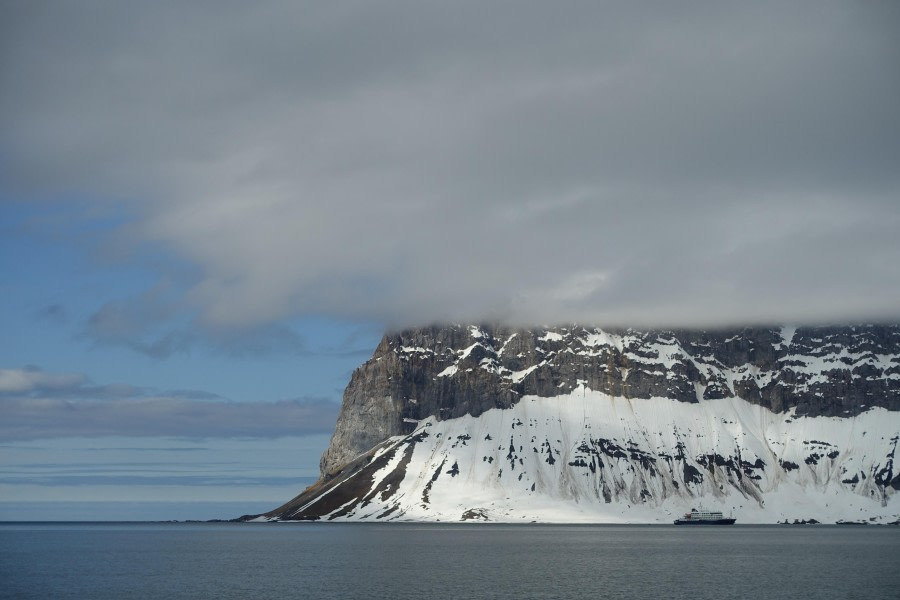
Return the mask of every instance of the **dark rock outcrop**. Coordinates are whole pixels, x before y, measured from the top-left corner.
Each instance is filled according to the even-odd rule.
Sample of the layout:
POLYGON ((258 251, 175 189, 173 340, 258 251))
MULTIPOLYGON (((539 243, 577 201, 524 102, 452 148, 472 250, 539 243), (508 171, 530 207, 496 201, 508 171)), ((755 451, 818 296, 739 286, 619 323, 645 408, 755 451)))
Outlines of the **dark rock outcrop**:
POLYGON ((874 406, 900 411, 900 325, 780 328, 749 328, 708 331, 658 331, 608 330, 579 326, 526 329, 497 326, 452 326, 414 329, 385 335, 372 357, 353 373, 331 443, 320 461, 323 480, 331 478, 349 462, 392 436, 411 432, 420 420, 433 416, 442 420, 467 415, 477 416, 490 409, 511 407, 526 395, 549 397, 567 393, 579 386, 626 398, 660 397, 692 403, 736 396, 779 413, 794 409, 797 415, 851 417, 874 406))

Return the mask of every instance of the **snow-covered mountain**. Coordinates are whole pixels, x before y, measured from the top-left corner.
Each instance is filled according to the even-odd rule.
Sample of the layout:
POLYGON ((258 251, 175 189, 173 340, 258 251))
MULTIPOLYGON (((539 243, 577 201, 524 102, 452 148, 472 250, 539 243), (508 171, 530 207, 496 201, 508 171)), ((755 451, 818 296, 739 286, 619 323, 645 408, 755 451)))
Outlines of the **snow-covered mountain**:
POLYGON ((763 328, 722 331, 608 331, 577 326, 528 330, 481 326, 456 326, 419 329, 385 336, 374 355, 352 376, 332 441, 322 458, 322 479, 299 496, 260 519, 666 522, 697 505, 732 513, 743 523, 793 520, 892 522, 900 520, 900 477, 893 467, 900 433, 900 327, 763 328))

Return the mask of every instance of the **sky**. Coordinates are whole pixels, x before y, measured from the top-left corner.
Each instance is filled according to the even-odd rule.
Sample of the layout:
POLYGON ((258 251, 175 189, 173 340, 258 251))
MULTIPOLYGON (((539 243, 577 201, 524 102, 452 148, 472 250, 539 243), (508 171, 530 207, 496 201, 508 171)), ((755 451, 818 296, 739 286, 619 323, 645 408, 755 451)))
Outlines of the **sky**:
POLYGON ((492 321, 523 325, 571 322, 637 327, 714 327, 739 324, 897 321, 900 310, 900 4, 891 1, 673 2, 96 2, 0 1, 0 519, 223 519, 274 508, 314 480, 351 372, 371 354, 385 330, 442 322, 492 321))

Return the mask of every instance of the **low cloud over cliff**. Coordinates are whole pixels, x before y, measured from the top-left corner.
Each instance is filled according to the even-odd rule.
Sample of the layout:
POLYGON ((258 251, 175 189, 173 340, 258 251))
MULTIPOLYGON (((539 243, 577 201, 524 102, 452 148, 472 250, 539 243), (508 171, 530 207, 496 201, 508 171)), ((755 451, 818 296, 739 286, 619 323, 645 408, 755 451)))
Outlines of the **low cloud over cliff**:
MULTIPOLYGON (((377 5, 279 2, 242 4, 124 3, 17 3, 3 8, 0 126, 4 132, 0 167, 8 198, 70 203, 92 237, 99 258, 144 266, 157 280, 144 285, 155 308, 141 313, 177 329, 187 320, 207 330, 260 326, 307 313, 402 325, 434 320, 500 319, 523 322, 586 321, 633 325, 900 318, 900 169, 898 10, 895 4, 834 2, 647 4, 424 4, 397 1, 377 5)), ((99 303, 92 324, 109 326, 109 304, 99 303)), ((169 345, 140 351, 169 353, 169 345)))

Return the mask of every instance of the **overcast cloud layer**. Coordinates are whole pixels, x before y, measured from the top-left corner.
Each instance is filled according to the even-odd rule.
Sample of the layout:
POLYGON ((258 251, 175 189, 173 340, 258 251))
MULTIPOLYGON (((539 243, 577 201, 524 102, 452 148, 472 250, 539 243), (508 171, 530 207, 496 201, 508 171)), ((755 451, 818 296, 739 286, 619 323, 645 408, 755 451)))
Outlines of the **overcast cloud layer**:
POLYGON ((184 311, 210 326, 257 327, 299 314, 323 314, 405 325, 437 320, 503 319, 526 322, 578 321, 628 325, 696 325, 769 321, 900 319, 900 5, 895 2, 815 2, 606 3, 522 2, 252 2, 178 3, 7 2, 0 11, 0 173, 16 198, 50 202, 74 200, 127 217, 104 246, 109 255, 140 260, 150 250, 191 266, 173 273, 157 259, 165 311, 184 311))

